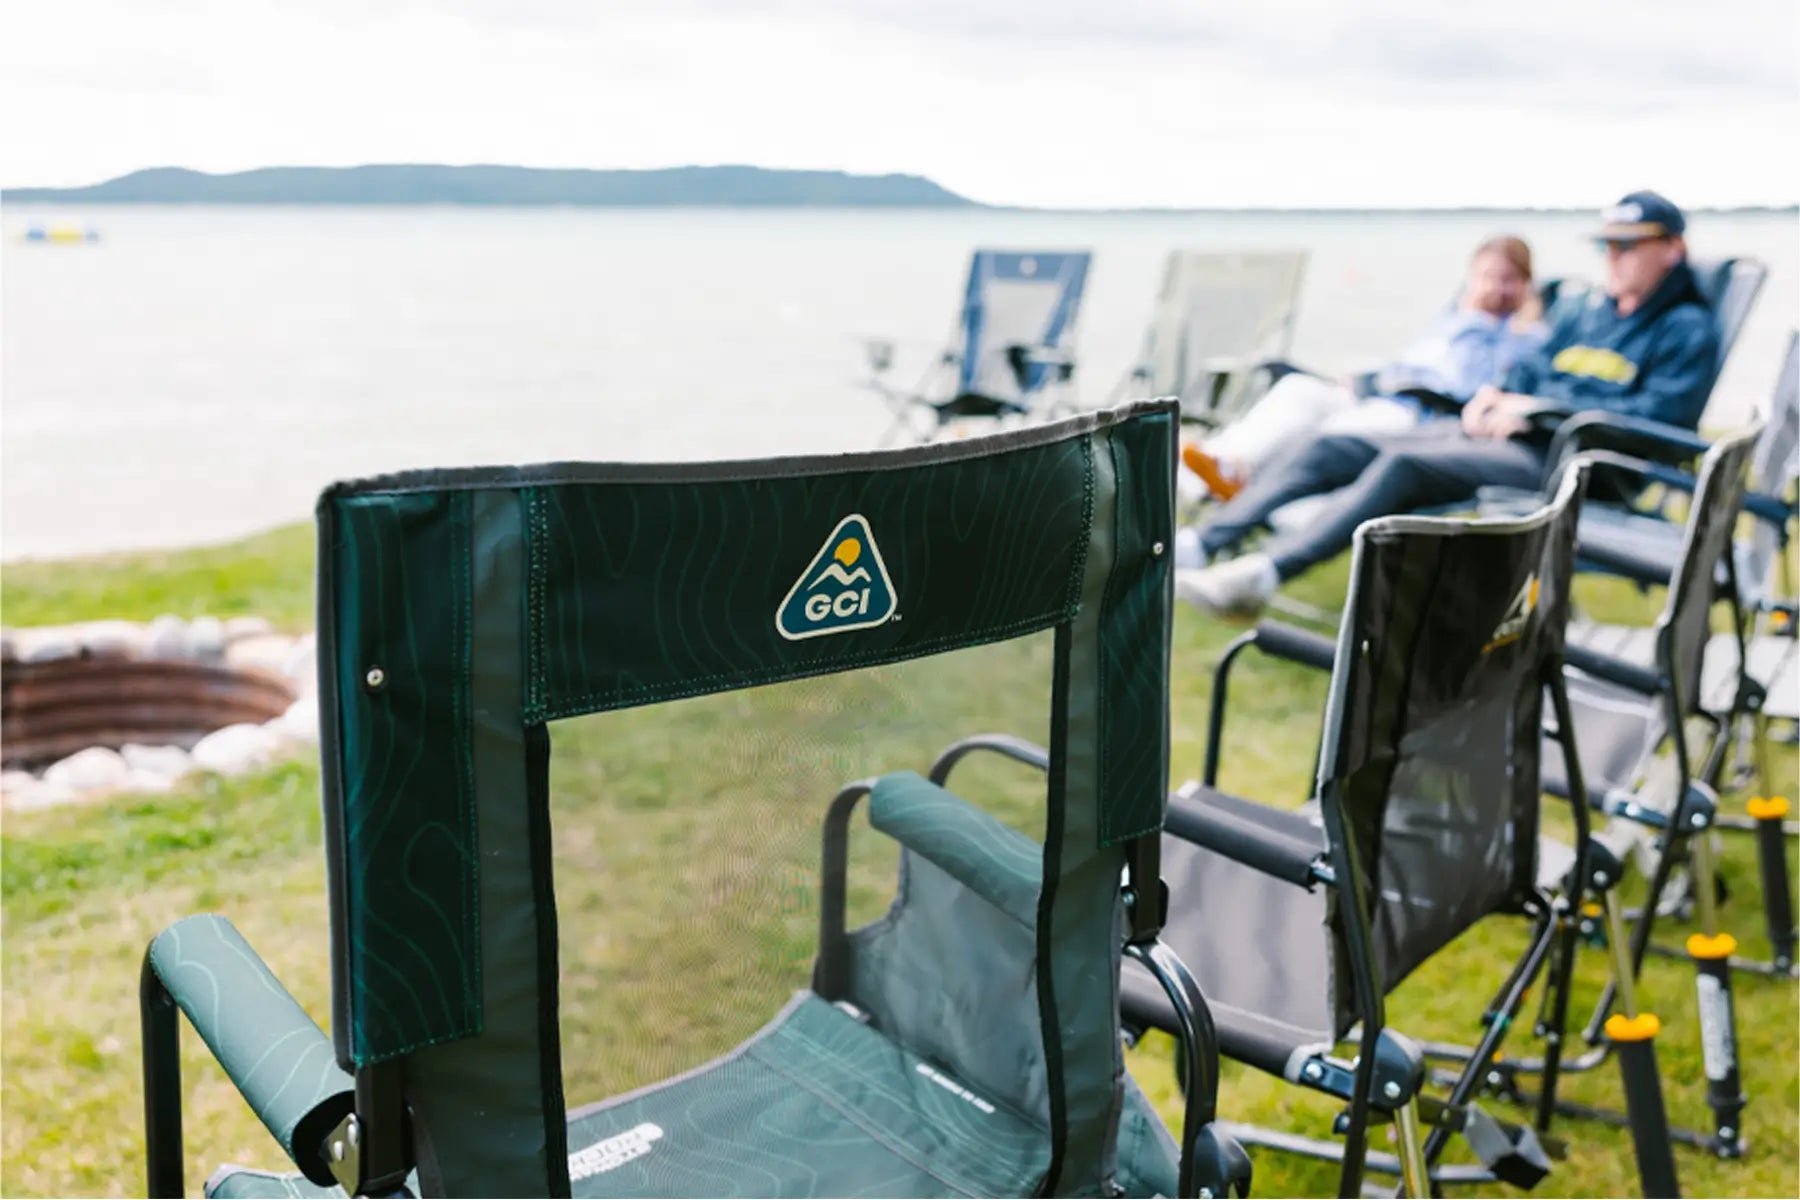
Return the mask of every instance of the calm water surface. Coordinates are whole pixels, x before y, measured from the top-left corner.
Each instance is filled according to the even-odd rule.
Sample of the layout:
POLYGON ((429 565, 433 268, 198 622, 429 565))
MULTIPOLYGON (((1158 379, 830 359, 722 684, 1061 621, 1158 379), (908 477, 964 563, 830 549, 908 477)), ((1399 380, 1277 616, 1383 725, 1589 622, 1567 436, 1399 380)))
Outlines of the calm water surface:
MULTIPOLYGON (((904 380, 923 367, 948 334, 972 247, 1091 248, 1096 254, 1078 340, 1083 399, 1103 400, 1139 345, 1164 255, 1170 248, 1308 247, 1312 254, 1294 350, 1301 360, 1332 371, 1376 362, 1430 317, 1456 283, 1466 254, 1483 235, 1504 229, 1529 238, 1544 274, 1595 275, 1585 216, 1152 215, 845 211, 205 208, 129 208, 7 210, 0 276, 0 555, 11 559, 214 541, 308 516, 317 491, 335 479, 408 467, 570 459, 696 459, 858 449, 870 445, 886 425, 885 409, 858 386, 863 333, 892 335, 904 380), (104 237, 98 245, 52 248, 14 240, 37 220, 94 224, 104 237)), ((1800 301, 1800 239, 1793 216, 1697 216, 1690 233, 1696 253, 1759 255, 1774 273, 1716 396, 1711 419, 1726 424, 1766 396, 1800 301)))

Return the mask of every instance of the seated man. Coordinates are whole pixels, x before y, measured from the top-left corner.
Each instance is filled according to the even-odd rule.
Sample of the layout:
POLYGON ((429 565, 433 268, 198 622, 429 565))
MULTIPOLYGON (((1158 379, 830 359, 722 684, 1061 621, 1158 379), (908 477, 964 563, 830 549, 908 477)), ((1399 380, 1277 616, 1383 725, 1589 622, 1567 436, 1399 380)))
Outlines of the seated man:
POLYGON ((1282 377, 1243 416, 1201 444, 1189 443, 1183 447, 1183 460, 1218 500, 1230 500, 1255 472, 1295 439, 1314 432, 1359 434, 1401 432, 1421 424, 1429 416, 1417 401, 1394 395, 1405 388, 1425 388, 1466 402, 1480 386, 1503 377, 1517 359, 1541 347, 1548 335, 1534 288, 1530 247, 1520 238, 1504 235, 1487 238, 1475 249, 1458 302, 1375 376, 1375 396, 1360 398, 1350 385, 1295 371, 1282 377))
POLYGON ((1249 616, 1259 610, 1281 583, 1350 547, 1356 527, 1370 518, 1472 499, 1481 486, 1539 487, 1549 435, 1527 419, 1532 412, 1601 409, 1689 428, 1696 428, 1713 381, 1717 355, 1717 326, 1686 264, 1683 215, 1675 205, 1654 192, 1635 192, 1604 211, 1596 239, 1606 247, 1606 295, 1561 316, 1542 350, 1521 358, 1505 376, 1504 386, 1479 389, 1457 421, 1438 421, 1398 435, 1316 435, 1294 443, 1235 497, 1189 535, 1184 557, 1207 562, 1260 527, 1277 508, 1302 497, 1342 489, 1330 512, 1308 528, 1272 539, 1259 551, 1224 563, 1177 569, 1176 595, 1208 610, 1249 616))

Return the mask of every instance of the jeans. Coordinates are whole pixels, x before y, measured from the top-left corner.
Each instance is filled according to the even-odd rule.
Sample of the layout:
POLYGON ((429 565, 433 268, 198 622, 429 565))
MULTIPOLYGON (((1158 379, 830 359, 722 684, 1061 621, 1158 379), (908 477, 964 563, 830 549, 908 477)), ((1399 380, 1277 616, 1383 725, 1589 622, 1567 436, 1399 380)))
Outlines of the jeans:
POLYGON ((1260 528, 1275 509, 1304 496, 1337 491, 1332 509, 1311 527, 1272 539, 1264 548, 1283 582, 1350 547, 1357 526, 1372 518, 1473 499, 1481 486, 1496 485, 1535 489, 1541 484, 1545 450, 1517 440, 1469 437, 1457 422, 1444 420, 1404 433, 1377 435, 1319 435, 1299 440, 1266 466, 1247 487, 1199 527, 1200 547, 1211 557, 1260 528))

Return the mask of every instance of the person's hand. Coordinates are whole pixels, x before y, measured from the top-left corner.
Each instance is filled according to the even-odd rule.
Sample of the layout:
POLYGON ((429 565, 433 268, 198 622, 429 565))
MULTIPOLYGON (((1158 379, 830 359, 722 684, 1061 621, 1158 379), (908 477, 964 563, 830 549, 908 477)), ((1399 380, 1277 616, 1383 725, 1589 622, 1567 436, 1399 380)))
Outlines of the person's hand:
POLYGON ((1465 408, 1463 416, 1463 428, 1469 436, 1500 440, 1526 432, 1532 427, 1526 415, 1540 404, 1534 397, 1501 392, 1496 388, 1486 387, 1480 390, 1465 408))
POLYGON ((1505 395, 1498 387, 1490 384, 1481 386, 1463 408, 1461 414, 1461 420, 1464 431, 1471 437, 1486 436, 1484 430, 1487 417, 1505 395))

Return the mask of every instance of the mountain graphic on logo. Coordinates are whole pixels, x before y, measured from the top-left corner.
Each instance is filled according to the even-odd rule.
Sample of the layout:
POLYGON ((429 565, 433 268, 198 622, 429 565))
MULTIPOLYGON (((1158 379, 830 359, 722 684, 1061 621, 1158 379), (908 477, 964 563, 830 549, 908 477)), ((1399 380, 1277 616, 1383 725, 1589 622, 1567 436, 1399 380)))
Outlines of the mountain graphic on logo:
POLYGON ((877 626, 892 618, 897 606, 896 593, 866 519, 858 513, 842 518, 804 571, 800 573, 779 606, 774 621, 781 637, 793 641, 877 626))
POLYGON ((1526 579, 1483 649, 1484 654, 1518 639, 1522 635, 1537 604, 1540 587, 1538 576, 1534 572, 1526 579))
POLYGON ((858 582, 871 580, 871 576, 867 569, 859 567, 853 572, 846 572, 843 566, 834 560, 824 568, 808 587, 810 591, 819 587, 828 580, 835 581, 842 586, 851 587, 858 582))

